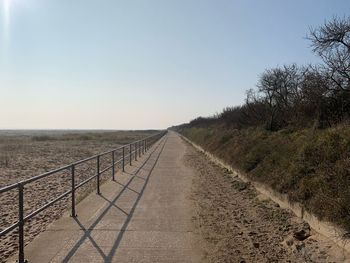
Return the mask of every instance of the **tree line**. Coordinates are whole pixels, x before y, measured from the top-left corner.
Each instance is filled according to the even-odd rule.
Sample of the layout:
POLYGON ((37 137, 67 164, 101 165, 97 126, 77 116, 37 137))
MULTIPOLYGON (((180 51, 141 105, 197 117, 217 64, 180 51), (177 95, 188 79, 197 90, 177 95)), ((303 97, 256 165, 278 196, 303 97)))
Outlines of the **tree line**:
POLYGON ((205 126, 215 123, 221 123, 229 127, 238 129, 253 126, 264 126, 267 130, 274 131, 287 127, 304 127, 313 126, 319 128, 327 128, 348 120, 350 115, 350 17, 335 17, 319 27, 310 29, 307 38, 311 43, 312 51, 323 60, 321 64, 301 66, 295 64, 285 65, 278 67, 267 69, 260 75, 256 88, 248 90, 244 105, 225 108, 222 112, 211 117, 200 117, 193 120, 187 125, 192 126, 205 126))

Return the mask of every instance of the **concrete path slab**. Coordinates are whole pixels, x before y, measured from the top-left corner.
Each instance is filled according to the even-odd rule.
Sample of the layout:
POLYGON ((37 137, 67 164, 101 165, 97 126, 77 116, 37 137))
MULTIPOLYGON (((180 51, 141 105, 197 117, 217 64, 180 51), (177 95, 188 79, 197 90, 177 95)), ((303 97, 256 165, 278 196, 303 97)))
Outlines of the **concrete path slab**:
POLYGON ((124 173, 119 172, 116 176, 116 182, 111 181, 104 184, 101 188, 101 195, 92 193, 77 205, 77 218, 70 217, 68 212, 60 219, 55 222, 44 232, 38 235, 25 249, 26 258, 30 262, 171 262, 200 262, 201 256, 195 244, 195 237, 192 231, 191 217, 192 213, 191 202, 188 198, 191 187, 192 173, 182 163, 182 158, 185 153, 186 146, 176 134, 170 132, 146 154, 131 166, 127 167, 124 173))

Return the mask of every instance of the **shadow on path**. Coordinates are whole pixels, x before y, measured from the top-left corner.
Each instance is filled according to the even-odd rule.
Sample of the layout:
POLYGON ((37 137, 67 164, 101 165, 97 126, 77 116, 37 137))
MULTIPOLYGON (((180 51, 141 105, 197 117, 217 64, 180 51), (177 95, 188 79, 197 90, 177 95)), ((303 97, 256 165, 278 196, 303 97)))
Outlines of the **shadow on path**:
POLYGON ((168 138, 164 138, 155 148, 150 154, 140 167, 132 174, 128 173, 131 177, 126 184, 117 183, 123 186, 121 191, 111 200, 108 199, 102 195, 100 196, 109 203, 108 205, 102 212, 94 222, 87 228, 85 228, 78 218, 73 218, 79 226, 84 232, 82 236, 70 250, 61 262, 69 262, 70 260, 87 239, 89 240, 97 251, 101 256, 104 262, 110 262, 115 254, 119 246, 128 225, 140 200, 147 185, 151 174, 154 169, 165 146, 167 139, 168 138), (120 231, 116 237, 111 249, 108 254, 105 254, 92 237, 91 233, 99 222, 102 220, 107 213, 112 207, 116 208, 120 211, 127 216, 124 222, 120 231), (128 213, 116 205, 116 202, 124 192, 126 189, 130 190, 137 194, 137 199, 135 200, 129 213, 128 213), (134 179, 135 178, 140 178, 144 180, 144 182, 141 191, 139 192, 129 188, 129 186, 134 179), (153 155, 157 155, 150 169, 149 170, 143 169, 146 164, 150 161, 153 155), (142 177, 138 175, 141 170, 147 172, 146 178, 142 177), (160 148, 159 153, 155 154, 159 146, 160 148))

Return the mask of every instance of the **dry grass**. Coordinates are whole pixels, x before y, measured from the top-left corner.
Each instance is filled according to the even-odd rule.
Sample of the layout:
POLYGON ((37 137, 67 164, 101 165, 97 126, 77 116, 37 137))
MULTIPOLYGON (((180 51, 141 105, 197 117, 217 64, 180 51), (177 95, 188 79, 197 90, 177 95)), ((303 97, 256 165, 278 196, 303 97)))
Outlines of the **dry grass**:
POLYGON ((339 127, 322 130, 307 129, 301 130, 282 130, 278 132, 270 132, 260 128, 252 128, 240 130, 225 129, 221 127, 191 128, 183 130, 183 134, 209 151, 243 172, 253 180, 267 184, 279 192, 287 194, 291 200, 302 203, 306 208, 321 219, 333 222, 343 227, 350 232, 350 126, 340 126, 339 127))

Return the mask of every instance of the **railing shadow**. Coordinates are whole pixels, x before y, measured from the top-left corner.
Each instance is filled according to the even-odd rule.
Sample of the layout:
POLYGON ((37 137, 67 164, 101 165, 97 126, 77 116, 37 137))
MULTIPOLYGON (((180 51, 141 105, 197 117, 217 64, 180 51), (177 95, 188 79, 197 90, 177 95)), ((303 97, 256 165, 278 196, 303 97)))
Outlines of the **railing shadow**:
POLYGON ((110 262, 115 254, 119 246, 125 232, 137 206, 143 194, 153 170, 157 163, 166 143, 167 139, 165 138, 163 142, 158 144, 138 169, 132 174, 128 173, 131 177, 126 184, 117 183, 123 187, 119 193, 111 200, 107 199, 105 196, 101 195, 99 196, 109 203, 108 205, 93 223, 86 229, 78 219, 79 218, 74 218, 74 219, 78 226, 82 229, 84 233, 80 239, 76 243, 69 251, 61 262, 69 262, 70 260, 83 244, 88 239, 102 258, 103 262, 110 262), (91 235, 91 233, 102 219, 105 217, 109 210, 114 207, 116 208, 126 215, 126 218, 119 232, 116 231, 116 237, 110 250, 108 254, 104 253, 103 251, 91 235), (129 212, 124 211, 123 209, 116 205, 116 202, 120 197, 127 189, 132 191, 138 195, 132 206, 129 212), (128 187, 135 178, 140 178, 144 179, 144 180, 140 193, 128 187), (155 154, 155 158, 156 157, 152 163, 151 169, 147 170, 143 167, 150 162, 155 154), (146 177, 141 177, 138 175, 142 171, 148 172, 146 177), (160 147, 159 151, 156 155, 156 150, 160 147))

